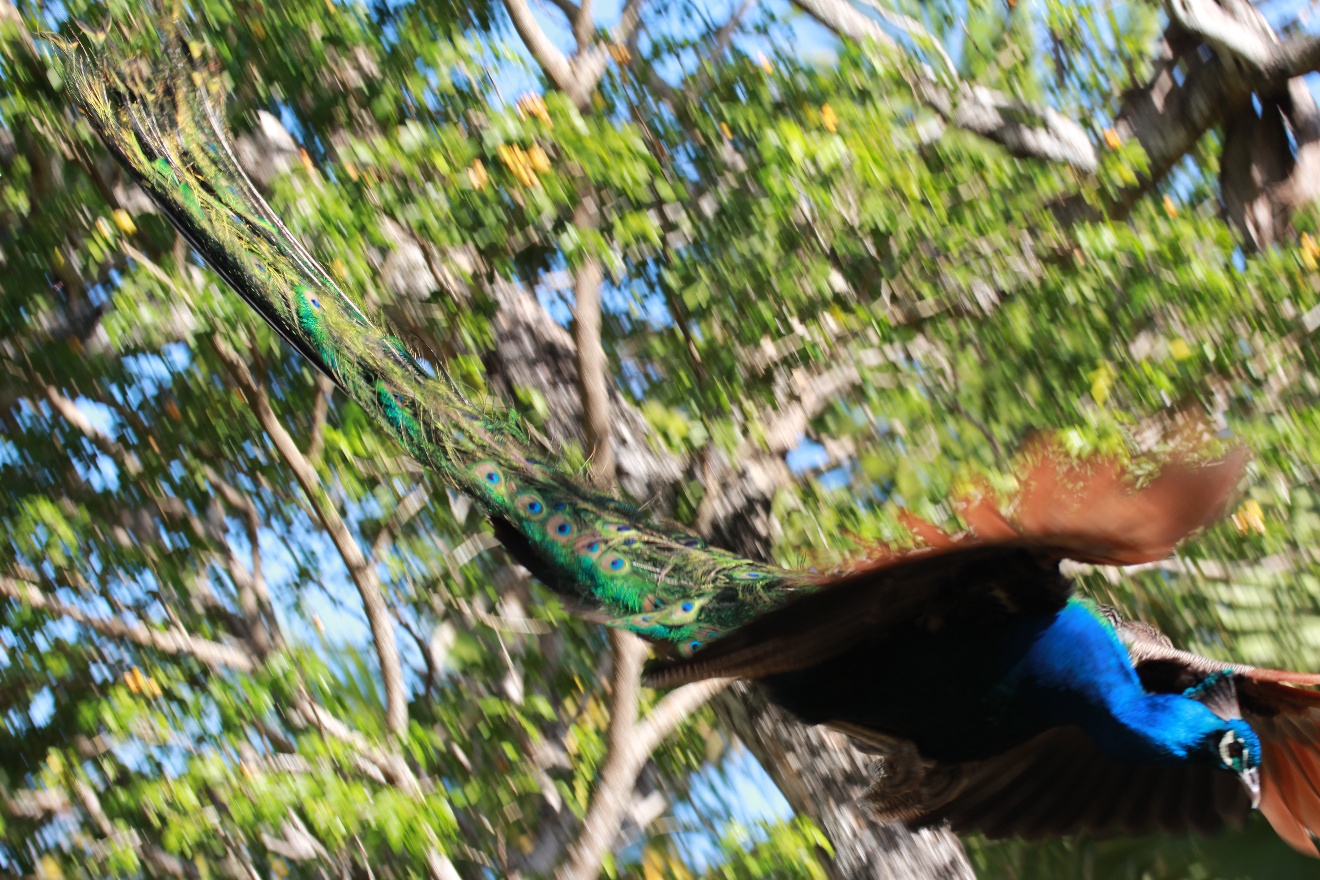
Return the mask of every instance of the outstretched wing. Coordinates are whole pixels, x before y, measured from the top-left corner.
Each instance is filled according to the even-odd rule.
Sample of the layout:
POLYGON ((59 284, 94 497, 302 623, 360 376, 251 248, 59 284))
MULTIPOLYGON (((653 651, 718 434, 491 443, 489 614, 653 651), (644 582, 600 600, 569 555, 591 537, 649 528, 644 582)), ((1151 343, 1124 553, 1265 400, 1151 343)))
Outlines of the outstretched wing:
POLYGON ((822 584, 823 589, 762 616, 687 661, 655 664, 647 677, 656 687, 713 677, 760 678, 813 666, 843 654, 864 639, 873 643, 924 620, 966 619, 983 629, 999 626, 1016 614, 1057 610, 1066 600, 1072 585, 1057 574, 1057 561, 1071 559, 1106 564, 1129 564, 1162 559, 1188 534, 1220 518, 1247 459, 1240 449, 1212 463, 1166 462, 1157 477, 1135 491, 1126 483, 1124 465, 1109 457, 1080 461, 1056 448, 1039 443, 1029 454, 1011 520, 985 497, 961 503, 961 512, 972 534, 954 537, 906 512, 905 526, 928 545, 929 549, 890 554, 822 584))
MULTIPOLYGON (((819 591, 797 599, 781 609, 764 614, 687 660, 655 663, 648 668, 646 681, 653 686, 668 686, 707 678, 732 677, 758 679, 810 668, 839 657, 865 643, 876 644, 912 628, 946 632, 962 624, 984 630, 1006 625, 1009 617, 1024 614, 1051 614, 1064 606, 1073 584, 1057 572, 1058 549, 1017 540, 982 544, 968 544, 912 553, 852 572, 819 591)), ((872 670, 858 668, 858 675, 872 674, 872 670)))
POLYGON ((1320 857, 1312 836, 1320 835, 1320 693, 1298 687, 1320 685, 1320 674, 1302 673, 1218 661, 1175 648, 1163 634, 1148 625, 1123 620, 1109 610, 1144 685, 1150 691, 1178 693, 1195 686, 1210 675, 1223 670, 1232 670, 1239 712, 1261 739, 1261 809, 1281 838, 1306 855, 1320 857))
POLYGON ((1106 755, 1078 727, 1055 728, 993 759, 962 764, 928 767, 919 781, 901 779, 890 783, 882 774, 867 794, 867 803, 878 816, 889 821, 901 820, 913 828, 948 822, 955 831, 978 831, 991 838, 1020 837, 1028 839, 1082 833, 1099 836, 1121 833, 1136 835, 1155 831, 1212 833, 1227 824, 1239 826, 1251 810, 1249 795, 1233 775, 1200 765, 1161 766, 1120 762, 1106 755))
MULTIPOLYGON (((1283 684, 1273 676, 1284 675, 1296 681, 1296 674, 1264 670, 1237 674, 1237 688, 1244 717, 1257 733, 1262 745, 1261 809, 1279 835, 1295 849, 1311 857, 1320 857, 1314 838, 1320 836, 1320 693, 1283 684)), ((1308 684, 1320 684, 1320 676, 1309 676, 1308 684)))

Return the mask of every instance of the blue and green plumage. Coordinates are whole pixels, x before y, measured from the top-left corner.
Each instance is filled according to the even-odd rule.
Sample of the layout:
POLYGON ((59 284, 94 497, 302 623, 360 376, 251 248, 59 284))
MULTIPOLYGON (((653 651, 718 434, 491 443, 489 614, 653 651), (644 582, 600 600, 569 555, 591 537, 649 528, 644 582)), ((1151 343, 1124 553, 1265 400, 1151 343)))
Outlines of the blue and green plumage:
POLYGON ((447 378, 430 376, 388 329, 373 322, 287 230, 256 191, 232 157, 208 79, 165 65, 174 76, 148 83, 77 50, 65 53, 73 95, 102 138, 197 250, 255 310, 364 409, 375 416, 410 453, 480 504, 518 554, 549 582, 609 622, 688 652, 814 584, 813 579, 712 549, 680 527, 648 523, 635 508, 599 492, 554 465, 554 455, 534 445, 504 411, 459 393, 447 378))
POLYGON ((965 514, 990 540, 901 556, 830 579, 768 566, 719 550, 679 527, 648 521, 637 509, 569 475, 500 408, 460 392, 448 377, 430 375, 385 326, 372 320, 285 228, 233 160, 209 78, 166 63, 150 84, 129 69, 66 46, 66 74, 74 97, 102 139, 203 257, 254 310, 391 433, 409 453, 479 504, 503 542, 534 574, 596 617, 665 645, 685 658, 653 667, 652 681, 666 685, 717 675, 755 679, 775 700, 809 722, 830 724, 886 756, 892 769, 878 779, 871 797, 881 815, 919 825, 943 821, 993 834, 1194 828, 1208 831, 1247 812, 1251 798, 1235 777, 1264 772, 1262 807, 1289 844, 1316 854, 1307 836, 1320 828, 1320 699, 1284 683, 1318 683, 1320 678, 1221 664, 1174 650, 1162 637, 1076 597, 1057 565, 1061 559, 1122 563, 1160 558, 1182 537, 1215 517, 1239 472, 1231 463, 1216 473, 1176 467, 1141 493, 1125 494, 1108 475, 1082 475, 1079 512, 1056 516, 1064 472, 1037 471, 1036 501, 1020 504, 1015 526, 972 506, 965 514))

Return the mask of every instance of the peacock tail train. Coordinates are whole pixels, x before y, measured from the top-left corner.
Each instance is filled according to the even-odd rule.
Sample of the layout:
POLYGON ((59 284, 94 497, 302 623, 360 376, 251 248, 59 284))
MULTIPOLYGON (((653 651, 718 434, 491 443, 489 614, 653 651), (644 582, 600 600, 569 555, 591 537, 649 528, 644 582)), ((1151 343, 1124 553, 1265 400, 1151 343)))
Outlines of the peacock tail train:
POLYGON ((223 99, 215 77, 196 70, 179 49, 168 50, 152 65, 115 58, 107 40, 101 47, 57 42, 71 95, 105 144, 207 263, 282 336, 391 433, 411 455, 480 505, 503 543, 542 580, 599 620, 673 647, 684 656, 819 583, 815 577, 753 562, 713 547, 682 527, 648 521, 632 506, 591 488, 556 464, 554 455, 535 445, 505 408, 475 400, 446 375, 432 376, 381 321, 371 319, 281 222, 237 163, 223 121, 223 99))

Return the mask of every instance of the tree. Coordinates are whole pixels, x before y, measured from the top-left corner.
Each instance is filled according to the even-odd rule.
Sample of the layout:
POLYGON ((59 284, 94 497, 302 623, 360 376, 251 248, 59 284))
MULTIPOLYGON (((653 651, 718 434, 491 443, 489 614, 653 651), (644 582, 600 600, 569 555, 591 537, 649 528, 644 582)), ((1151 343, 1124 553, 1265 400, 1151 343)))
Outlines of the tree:
MULTIPOLYGON (((607 18, 590 3, 223 4, 204 0, 188 6, 189 49, 229 79, 240 157, 291 227, 427 361, 500 395, 594 474, 744 553, 820 565, 874 541, 903 540, 897 505, 948 522, 950 490, 973 475, 1006 486, 1014 447, 1036 429, 1056 429, 1075 450, 1158 446, 1188 410, 1244 437, 1259 454, 1250 497, 1233 521, 1178 559, 1129 579, 1093 571, 1086 583, 1201 650, 1306 666, 1316 605, 1311 424, 1315 417, 1316 246, 1309 182, 1311 37, 1242 3, 1125 4, 921 4, 902 10, 819 0, 780 7, 631 1, 607 18), (812 33, 801 12, 843 38, 824 59, 799 50, 812 33)), ((128 44, 158 41, 153 17, 132 4, 5 5, 2 213, 4 593, 3 870, 161 875, 595 876, 603 865, 651 876, 786 874, 967 876, 968 863, 949 834, 875 827, 856 803, 869 762, 823 732, 800 727, 743 689, 701 709, 710 689, 658 695, 637 688, 638 646, 575 623, 501 556, 466 511, 244 310, 117 170, 62 96, 57 67, 32 34, 110 21, 128 44), (710 815, 718 856, 702 866, 662 834, 623 848, 687 792, 736 732, 803 818, 750 836, 710 815)), ((1040 853, 976 842, 972 861, 989 873, 1078 874, 1086 860, 1124 870, 1219 870, 1242 843, 1061 845, 1040 853)), ((1240 875, 1283 876, 1289 855, 1260 843, 1240 875)))

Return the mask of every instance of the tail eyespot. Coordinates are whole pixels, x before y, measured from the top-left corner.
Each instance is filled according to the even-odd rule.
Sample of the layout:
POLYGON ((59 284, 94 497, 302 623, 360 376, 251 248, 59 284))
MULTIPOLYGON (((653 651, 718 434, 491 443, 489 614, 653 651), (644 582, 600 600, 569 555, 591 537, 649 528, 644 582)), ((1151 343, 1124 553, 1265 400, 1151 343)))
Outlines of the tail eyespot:
POLYGON ((592 534, 584 534, 577 539, 574 546, 577 552, 593 558, 599 555, 603 547, 600 537, 592 534))
POLYGON ((477 478, 492 488, 499 487, 503 482, 503 476, 498 468, 493 463, 487 462, 483 462, 473 466, 473 472, 477 478))
POLYGON ((546 530, 550 537, 562 543, 570 539, 573 534, 573 526, 571 522, 563 516, 557 515, 548 520, 546 524, 546 530))
POLYGON ((532 519, 537 519, 544 515, 546 511, 545 504, 538 498, 532 495, 523 495, 518 498, 516 504, 517 508, 526 516, 532 519))
POLYGON ((617 553, 608 553, 600 557, 598 564, 601 569, 610 574, 615 575, 625 573, 629 568, 628 560, 617 553))

